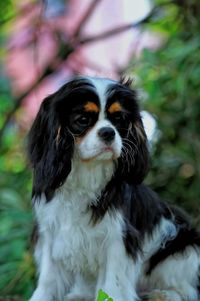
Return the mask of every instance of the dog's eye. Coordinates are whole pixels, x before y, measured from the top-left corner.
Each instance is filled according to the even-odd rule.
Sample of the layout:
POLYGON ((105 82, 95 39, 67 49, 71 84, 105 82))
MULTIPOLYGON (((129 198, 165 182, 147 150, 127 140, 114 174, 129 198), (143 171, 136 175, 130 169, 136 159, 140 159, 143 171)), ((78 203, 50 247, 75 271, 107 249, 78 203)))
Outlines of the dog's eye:
POLYGON ((117 123, 121 123, 124 119, 124 116, 122 114, 118 113, 114 114, 113 114, 112 118, 113 122, 117 123))
POLYGON ((114 115, 114 120, 119 121, 120 121, 124 118, 120 115, 116 115, 115 117, 114 115))
POLYGON ((90 125, 91 123, 91 118, 87 115, 79 115, 75 117, 74 121, 78 126, 82 127, 86 127, 90 125))

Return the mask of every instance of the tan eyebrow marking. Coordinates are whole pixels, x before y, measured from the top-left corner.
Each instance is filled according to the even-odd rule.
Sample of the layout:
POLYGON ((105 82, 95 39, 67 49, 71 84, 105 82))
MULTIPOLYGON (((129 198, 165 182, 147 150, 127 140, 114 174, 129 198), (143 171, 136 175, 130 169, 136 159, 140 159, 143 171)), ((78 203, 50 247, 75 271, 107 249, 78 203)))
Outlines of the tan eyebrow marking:
POLYGON ((122 111, 122 107, 120 103, 119 102, 115 102, 109 107, 108 111, 109 113, 113 113, 122 111))
POLYGON ((93 112, 98 113, 99 111, 99 107, 93 102, 88 101, 84 107, 85 111, 88 112, 93 112))

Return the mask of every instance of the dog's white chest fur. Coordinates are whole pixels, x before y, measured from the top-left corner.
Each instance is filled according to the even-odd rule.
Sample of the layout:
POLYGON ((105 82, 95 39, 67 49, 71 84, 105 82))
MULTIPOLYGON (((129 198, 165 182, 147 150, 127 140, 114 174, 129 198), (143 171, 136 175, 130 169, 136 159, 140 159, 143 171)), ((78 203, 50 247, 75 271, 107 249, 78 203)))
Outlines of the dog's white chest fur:
MULTIPOLYGON (((106 238, 109 234, 110 228, 113 227, 112 223, 112 219, 107 215, 102 221, 95 226, 91 223, 90 218, 90 213, 78 212, 71 202, 64 207, 60 208, 61 215, 58 224, 54 224, 54 228, 52 234, 52 258, 57 261, 61 261, 66 269, 74 273, 84 272, 86 271, 89 273, 96 275, 99 265, 101 265, 101 261, 105 258, 104 254, 105 246, 106 242, 107 244, 106 238)), ((87 210, 85 207, 83 211, 87 210)))
POLYGON ((53 200, 47 204, 43 199, 35 206, 37 218, 39 225, 41 234, 48 243, 51 256, 53 260, 60 262, 64 269, 74 273, 86 271, 96 276, 99 267, 105 259, 104 250, 108 248, 107 244, 118 235, 121 240, 123 219, 119 213, 111 216, 107 212, 103 219, 94 225, 91 219, 91 213, 88 207, 91 201, 94 201, 98 196, 97 192, 101 192, 104 184, 112 174, 112 166, 108 166, 103 169, 97 167, 95 172, 91 173, 86 172, 83 167, 77 171, 75 165, 66 183, 56 194, 53 200))
MULTIPOLYGON (((79 200, 79 205, 78 207, 75 198, 73 194, 73 200, 63 200, 61 195, 48 204, 39 203, 36 209, 36 213, 40 222, 40 239, 45 241, 45 251, 40 246, 39 242, 36 249, 36 259, 41 270, 48 269, 49 262, 54 262, 56 269, 53 273, 56 273, 57 289, 58 301, 62 300, 67 291, 74 295, 79 294, 89 286, 91 291, 94 295, 97 282, 102 281, 99 277, 100 272, 108 259, 108 250, 113 247, 115 241, 119 241, 122 246, 122 235, 124 223, 122 216, 119 212, 111 215, 107 212, 103 219, 95 225, 91 223, 91 218, 90 211, 87 212, 87 208, 84 204, 86 203, 86 195, 79 200), (42 259, 42 253, 45 254, 45 260, 42 259), (81 201, 83 206, 80 206, 81 201)), ((91 299, 95 297, 92 294, 91 299)))

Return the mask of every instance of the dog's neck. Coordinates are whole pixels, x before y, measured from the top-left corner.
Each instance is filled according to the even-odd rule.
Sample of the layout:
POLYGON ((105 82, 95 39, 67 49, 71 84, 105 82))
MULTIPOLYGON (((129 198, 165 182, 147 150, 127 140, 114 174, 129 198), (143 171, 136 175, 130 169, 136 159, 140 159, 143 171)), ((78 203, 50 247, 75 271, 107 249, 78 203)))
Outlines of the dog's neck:
POLYGON ((111 179, 114 173, 115 169, 115 164, 112 160, 98 161, 90 160, 92 161, 82 161, 76 157, 76 158, 72 160, 72 168, 70 173, 67 179, 62 187, 62 192, 66 195, 67 199, 70 195, 77 195, 77 198, 85 199, 88 203, 88 206, 92 202, 93 204, 98 197, 111 179))

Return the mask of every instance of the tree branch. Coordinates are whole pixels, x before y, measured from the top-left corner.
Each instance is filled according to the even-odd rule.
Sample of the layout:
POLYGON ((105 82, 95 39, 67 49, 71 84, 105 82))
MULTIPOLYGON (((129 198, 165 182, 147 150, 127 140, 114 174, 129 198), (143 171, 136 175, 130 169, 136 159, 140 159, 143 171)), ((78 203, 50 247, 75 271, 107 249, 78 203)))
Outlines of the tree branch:
POLYGON ((123 32, 136 27, 142 24, 147 23, 154 14, 154 10, 152 10, 152 12, 143 19, 141 21, 134 23, 133 22, 128 24, 127 24, 112 28, 113 29, 108 30, 97 35, 93 36, 86 37, 80 40, 79 43, 82 45, 93 42, 99 41, 103 39, 109 38, 123 32))
POLYGON ((77 38, 80 35, 82 27, 84 27, 85 23, 86 23, 93 12, 94 10, 100 2, 102 0, 93 0, 93 1, 90 5, 85 12, 83 16, 79 22, 74 32, 73 37, 73 38, 77 38))
MULTIPOLYGON (((84 45, 108 38, 131 29, 145 23, 149 22, 150 19, 155 16, 160 7, 173 3, 173 1, 164 2, 160 5, 155 7, 151 10, 149 14, 139 21, 135 23, 126 24, 109 30, 94 36, 91 36, 80 39, 76 39, 79 35, 81 28, 85 23, 100 0, 94 0, 91 5, 86 12, 84 16, 75 30, 75 34, 72 38, 67 45, 61 45, 56 57, 62 61, 66 60, 69 55, 80 46, 84 45), (63 49, 68 49, 65 52, 61 51, 63 49)), ((33 85, 33 86, 20 96, 16 100, 14 106, 8 113, 6 117, 3 125, 0 131, 0 143, 1 143, 4 132, 6 128, 12 117, 20 106, 24 98, 30 94, 42 81, 46 77, 54 73, 57 67, 52 68, 49 64, 38 79, 33 85)))

